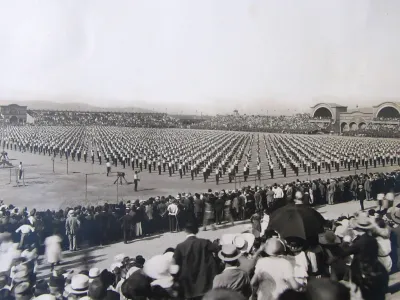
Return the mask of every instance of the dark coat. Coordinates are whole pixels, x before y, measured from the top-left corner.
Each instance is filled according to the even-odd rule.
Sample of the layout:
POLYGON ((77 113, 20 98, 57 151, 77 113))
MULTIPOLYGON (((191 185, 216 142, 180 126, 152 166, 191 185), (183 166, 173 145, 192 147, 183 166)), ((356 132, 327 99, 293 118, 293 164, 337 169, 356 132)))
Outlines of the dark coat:
POLYGON ((195 214, 200 213, 204 212, 203 211, 204 204, 203 200, 200 200, 202 199, 196 197, 194 201, 194 210, 195 214))
POLYGON ((214 255, 219 251, 219 247, 208 240, 198 238, 194 236, 189 237, 183 242, 177 245, 174 254, 174 258, 176 263, 179 267, 178 281, 184 298, 192 298, 202 296, 212 288, 214 278, 218 273, 218 267, 214 255))

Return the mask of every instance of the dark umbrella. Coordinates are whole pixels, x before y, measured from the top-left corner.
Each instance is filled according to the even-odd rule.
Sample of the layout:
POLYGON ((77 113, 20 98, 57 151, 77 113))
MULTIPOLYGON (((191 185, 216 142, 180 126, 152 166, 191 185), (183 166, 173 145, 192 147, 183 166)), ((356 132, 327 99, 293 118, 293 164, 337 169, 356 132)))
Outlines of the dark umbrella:
POLYGON ((287 205, 278 209, 271 214, 268 226, 268 230, 274 230, 279 233, 282 238, 293 237, 297 237, 306 240, 317 236, 324 231, 324 226, 325 220, 321 214, 312 208, 306 205, 287 205))

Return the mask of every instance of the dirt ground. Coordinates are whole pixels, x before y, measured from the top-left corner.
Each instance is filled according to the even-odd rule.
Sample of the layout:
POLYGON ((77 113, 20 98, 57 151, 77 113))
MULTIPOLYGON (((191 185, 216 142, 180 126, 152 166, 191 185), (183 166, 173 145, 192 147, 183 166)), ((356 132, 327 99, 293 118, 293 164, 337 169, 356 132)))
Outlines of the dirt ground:
MULTIPOLYGON (((123 170, 121 166, 112 169, 113 172, 124 171, 128 182, 121 185, 113 183, 116 179, 116 172, 107 178, 105 164, 101 165, 97 162, 90 163, 67 161, 58 157, 54 161, 54 174, 53 170, 53 160, 48 156, 8 150, 10 161, 16 168, 21 160, 24 166, 24 182, 16 183, 16 169, 4 168, 0 168, 0 198, 7 203, 12 203, 20 207, 43 209, 58 209, 80 204, 82 205, 102 203, 114 203, 124 200, 148 199, 149 197, 175 195, 181 192, 204 192, 208 189, 217 190, 229 190, 242 187, 244 185, 259 185, 289 182, 298 179, 302 180, 318 178, 328 178, 338 176, 365 173, 365 169, 347 171, 343 168, 338 172, 316 174, 314 171, 310 177, 303 172, 300 177, 294 177, 292 171, 285 179, 277 169, 275 178, 271 180, 266 166, 262 165, 263 175, 260 181, 256 180, 256 176, 252 175, 245 184, 242 178, 237 179, 236 183, 229 184, 227 176, 223 177, 217 186, 213 174, 205 184, 201 174, 192 181, 189 173, 181 179, 177 172, 170 178, 166 172, 159 176, 157 171, 150 173, 145 169, 140 175, 139 192, 134 192, 133 177, 133 172, 130 167, 123 170)), ((399 167, 387 167, 385 168, 369 169, 368 172, 381 171, 392 171, 399 167)), ((256 171, 254 162, 251 168, 252 172, 256 171)))

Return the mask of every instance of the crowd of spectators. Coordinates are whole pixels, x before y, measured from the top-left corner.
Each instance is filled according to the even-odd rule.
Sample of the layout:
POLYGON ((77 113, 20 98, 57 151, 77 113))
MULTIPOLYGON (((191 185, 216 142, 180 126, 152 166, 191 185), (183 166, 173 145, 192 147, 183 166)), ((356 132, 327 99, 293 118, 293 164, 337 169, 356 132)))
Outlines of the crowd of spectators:
MULTIPOLYGON (((397 249, 390 251, 394 241, 389 240, 389 224, 400 239, 397 225, 400 221, 400 209, 386 210, 384 199, 393 200, 394 192, 399 190, 400 172, 388 174, 369 174, 328 180, 298 181, 282 185, 259 187, 246 187, 241 190, 187 194, 97 206, 67 208, 58 212, 21 209, 11 205, 1 204, 0 233, 0 299, 30 299, 45 294, 41 299, 78 299, 89 294, 89 299, 199 299, 211 289, 211 293, 228 293, 229 299, 321 299, 309 296, 308 287, 314 284, 311 278, 326 278, 317 285, 336 287, 343 293, 339 299, 349 299, 351 292, 358 292, 363 299, 385 299, 388 283, 388 273, 397 270, 397 249), (92 269, 63 276, 55 271, 48 281, 36 280, 35 273, 38 255, 44 252, 49 268, 56 269, 61 259, 61 249, 77 250, 83 246, 105 245, 122 239, 125 243, 134 238, 167 231, 176 232, 185 229, 190 238, 175 248, 168 248, 164 254, 145 260, 143 256, 130 257, 120 254, 116 263, 107 270, 92 269), (360 201, 375 199, 382 200, 383 210, 369 212, 369 216, 362 213, 357 218, 343 217, 333 222, 324 222, 325 232, 313 237, 317 240, 286 236, 277 229, 273 231, 267 225, 281 209, 291 206, 310 209, 309 205, 331 203, 331 197, 336 203, 356 199, 360 201), (248 233, 235 236, 223 236, 213 243, 195 237, 199 227, 215 229, 215 224, 247 219, 252 223, 248 233), (383 217, 387 214, 392 217, 385 221, 383 217), (296 298, 281 298, 281 294, 296 298), (344 285, 338 285, 340 280, 345 280, 344 285)), ((205 299, 218 299, 211 296, 206 294, 205 299)), ((296 226, 291 222, 285 222, 286 226, 296 226)))
POLYGON ((280 133, 284 132, 289 133, 309 133, 321 129, 315 124, 309 122, 312 117, 308 114, 297 114, 292 116, 278 116, 256 115, 218 115, 199 124, 192 126, 192 128, 201 129, 221 130, 244 131, 256 131, 276 133, 280 133))
MULTIPOLYGON (((243 115, 218 115, 200 122, 197 120, 192 123, 186 120, 184 125, 180 120, 163 113, 133 113, 111 112, 92 112, 31 110, 29 113, 35 120, 35 125, 62 126, 78 126, 85 125, 89 126, 94 125, 126 127, 153 128, 185 128, 188 126, 193 129, 218 130, 261 132, 305 134, 323 130, 327 132, 331 131, 331 121, 329 118, 319 117, 314 118, 309 114, 298 114, 290 116, 243 115), (325 120, 326 122, 322 123, 310 122, 313 118, 320 121, 325 120)), ((387 124, 369 123, 365 128, 343 132, 343 135, 348 136, 387 137, 400 137, 400 124, 387 124)), ((399 121, 399 119, 393 118, 376 118, 375 121, 399 121)))
POLYGON ((344 132, 343 133, 344 136, 356 136, 373 137, 394 138, 400 138, 400 125, 385 124, 369 123, 364 129, 352 130, 344 132))
POLYGON ((55 126, 89 126, 96 125, 107 126, 128 127, 151 128, 179 128, 180 124, 179 120, 164 113, 148 113, 118 112, 92 112, 70 111, 55 111, 33 110, 28 112, 34 119, 34 125, 55 126))
POLYGON ((375 121, 394 121, 399 122, 400 120, 400 118, 388 117, 379 117, 372 119, 375 121))

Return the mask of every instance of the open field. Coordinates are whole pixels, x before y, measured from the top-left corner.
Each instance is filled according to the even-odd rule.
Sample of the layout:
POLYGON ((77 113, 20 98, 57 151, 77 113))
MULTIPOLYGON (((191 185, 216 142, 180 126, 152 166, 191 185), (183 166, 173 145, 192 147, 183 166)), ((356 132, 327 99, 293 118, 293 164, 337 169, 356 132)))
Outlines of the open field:
MULTIPOLYGON (((339 172, 332 170, 332 174, 326 173, 324 168, 319 175, 313 170, 311 176, 300 170, 300 177, 295 177, 293 171, 288 168, 288 177, 284 178, 278 168, 275 169, 275 178, 271 179, 265 160, 261 162, 262 174, 261 182, 256 179, 256 162, 252 161, 250 165, 251 175, 245 184, 241 176, 230 184, 227 175, 223 176, 218 187, 213 174, 205 184, 201 174, 192 181, 188 173, 181 180, 177 172, 170 178, 166 172, 161 175, 154 171, 150 174, 146 169, 140 175, 141 180, 139 184, 138 192, 134 192, 133 177, 133 170, 127 167, 124 171, 121 166, 112 169, 113 172, 122 171, 126 172, 126 178, 130 184, 113 184, 116 178, 115 172, 111 177, 107 177, 105 164, 101 165, 96 161, 93 165, 88 159, 88 163, 68 161, 68 175, 67 171, 67 162, 65 158, 61 159, 57 156, 54 162, 54 174, 53 170, 53 162, 50 156, 8 150, 10 161, 16 168, 21 160, 23 163, 25 172, 24 187, 21 181, 17 187, 16 181, 15 170, 11 170, 11 183, 10 179, 10 169, 0 167, 0 198, 6 202, 29 208, 48 209, 57 209, 79 204, 84 205, 108 202, 113 203, 123 200, 133 200, 159 196, 175 195, 181 192, 204 192, 210 188, 214 190, 239 188, 245 185, 259 185, 289 182, 297 179, 304 180, 319 178, 326 179, 332 177, 365 173, 364 169, 347 171, 343 166, 339 172)), ((400 168, 396 166, 383 168, 379 167, 375 169, 369 167, 368 172, 376 172, 390 171, 400 168)), ((251 151, 253 152, 252 157, 256 157, 256 143, 253 143, 251 151)), ((264 145, 261 145, 261 153, 265 152, 264 145)))

